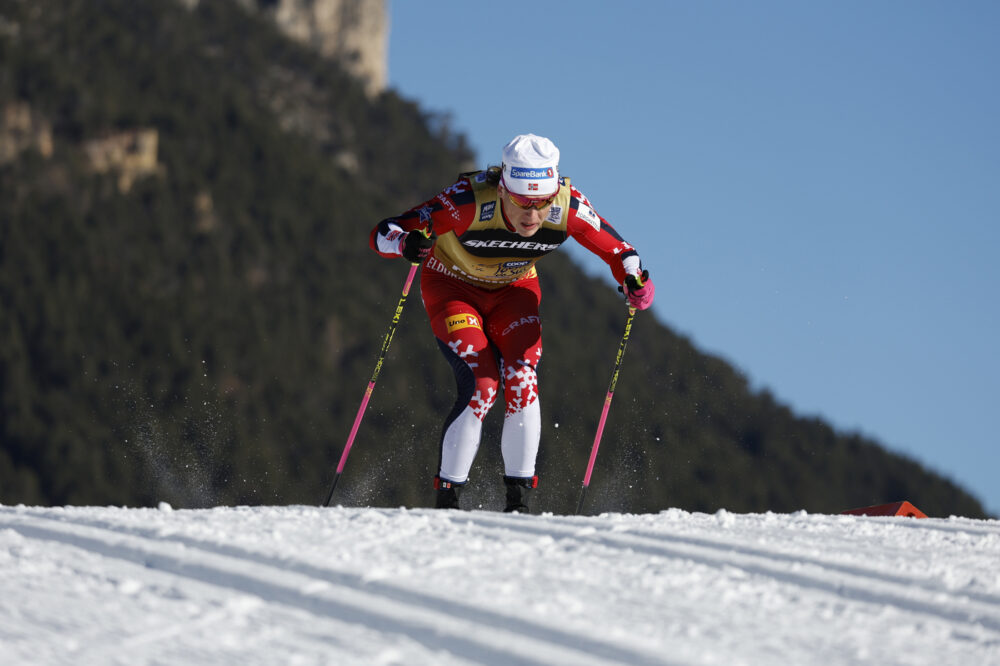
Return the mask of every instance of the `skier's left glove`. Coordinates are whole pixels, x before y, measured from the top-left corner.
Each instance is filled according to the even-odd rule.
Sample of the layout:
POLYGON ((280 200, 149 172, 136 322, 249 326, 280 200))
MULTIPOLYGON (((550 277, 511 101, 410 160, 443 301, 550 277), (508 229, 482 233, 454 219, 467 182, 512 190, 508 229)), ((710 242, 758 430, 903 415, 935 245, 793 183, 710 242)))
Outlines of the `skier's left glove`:
POLYGON ((630 307, 640 310, 644 310, 650 307, 654 299, 655 287, 653 281, 649 278, 649 274, 647 270, 643 270, 640 275, 628 275, 620 289, 623 292, 630 307))
POLYGON ((429 255, 437 237, 432 231, 428 230, 415 229, 404 236, 401 240, 400 247, 400 251, 403 257, 412 263, 421 263, 429 255))

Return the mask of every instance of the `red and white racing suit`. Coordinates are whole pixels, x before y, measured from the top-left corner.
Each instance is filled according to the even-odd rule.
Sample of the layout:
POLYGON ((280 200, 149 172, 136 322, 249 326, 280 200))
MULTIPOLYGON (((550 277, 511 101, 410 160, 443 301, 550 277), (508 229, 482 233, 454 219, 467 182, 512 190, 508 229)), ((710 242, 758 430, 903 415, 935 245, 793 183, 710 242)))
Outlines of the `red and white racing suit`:
POLYGON ((421 268, 421 294, 435 337, 455 372, 459 396, 443 427, 439 478, 457 484, 465 483, 479 446, 482 422, 502 387, 506 412, 500 443, 507 477, 530 478, 534 475, 541 425, 536 369, 542 353, 539 313, 540 288, 534 264, 570 237, 606 261, 619 284, 628 275, 642 272, 638 255, 593 208, 585 196, 565 178, 545 220, 532 237, 520 237, 506 218, 496 184, 482 171, 463 175, 458 181, 431 199, 395 217, 382 220, 370 234, 370 247, 384 257, 399 257, 404 233, 431 225, 439 238, 421 268))

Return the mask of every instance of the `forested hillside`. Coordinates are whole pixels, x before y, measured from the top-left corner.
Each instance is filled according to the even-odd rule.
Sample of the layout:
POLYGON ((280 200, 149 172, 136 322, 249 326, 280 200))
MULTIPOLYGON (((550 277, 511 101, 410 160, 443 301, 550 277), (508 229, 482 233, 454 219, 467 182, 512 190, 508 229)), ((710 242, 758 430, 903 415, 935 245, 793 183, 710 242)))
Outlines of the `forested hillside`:
MULTIPOLYGON (((271 24, 228 1, 202 2, 191 11, 175 0, 0 1, 0 112, 5 122, 0 153, 0 499, 2 503, 147 505, 163 500, 179 505, 322 503, 400 292, 408 265, 381 259, 367 249, 367 233, 378 220, 428 197, 478 161, 446 121, 389 91, 371 100, 338 66, 281 37, 271 24)), ((984 516, 980 502, 950 481, 868 440, 795 415, 720 359, 706 355, 645 312, 635 322, 588 498, 589 510, 654 511, 669 507, 697 510, 832 512, 906 498, 931 515, 984 516)), ((540 369, 544 426, 540 461, 539 510, 573 511, 626 316, 620 295, 558 254, 541 262, 545 353, 540 369)), ((405 311, 337 494, 343 504, 428 506, 441 423, 454 398, 451 373, 435 346, 416 295, 405 311)), ((468 495, 489 505, 499 492, 498 409, 490 417, 468 495)))

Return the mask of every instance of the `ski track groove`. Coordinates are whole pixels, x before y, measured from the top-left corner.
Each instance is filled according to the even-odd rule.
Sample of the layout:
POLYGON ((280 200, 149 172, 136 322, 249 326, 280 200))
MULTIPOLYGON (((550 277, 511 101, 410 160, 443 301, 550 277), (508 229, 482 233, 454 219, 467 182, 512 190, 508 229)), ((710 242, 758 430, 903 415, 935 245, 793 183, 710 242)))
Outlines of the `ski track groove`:
POLYGON ((609 644, 581 634, 575 634, 442 597, 438 597, 381 581, 367 581, 360 575, 271 556, 235 547, 174 534, 164 535, 155 529, 120 525, 107 521, 48 515, 40 511, 0 509, 0 529, 11 529, 27 538, 57 542, 166 573, 247 594, 343 622, 359 623, 406 636, 430 649, 459 654, 466 659, 488 663, 551 664, 603 664, 670 665, 661 655, 653 655, 625 646, 609 644), (53 525, 47 526, 30 523, 41 520, 53 525), (192 559, 190 549, 202 553, 192 559))
POLYGON ((663 557, 689 560, 717 568, 731 567, 786 583, 826 592, 839 597, 869 603, 885 605, 966 625, 973 624, 1000 633, 1000 601, 994 595, 965 591, 957 593, 916 578, 910 578, 856 566, 831 562, 818 558, 743 547, 698 537, 645 532, 614 533, 608 528, 598 529, 590 525, 573 523, 571 518, 549 517, 543 527, 507 517, 483 514, 476 516, 475 523, 483 529, 491 529, 486 523, 492 523, 495 529, 529 532, 553 537, 585 539, 607 546, 663 557), (838 580, 826 580, 830 577, 771 566, 767 560, 779 560, 836 573, 838 580), (949 596, 949 608, 940 608, 940 601, 915 598, 913 587, 919 595, 949 596), (567 525, 561 529, 552 524, 557 521, 567 525), (959 599, 965 599, 969 603, 961 604, 959 599))
MULTIPOLYGON (((974 524, 975 519, 955 518, 946 523, 940 521, 944 519, 930 519, 936 522, 929 522, 925 519, 897 522, 895 526, 907 529, 932 529, 938 531, 956 534, 972 534, 980 536, 1000 536, 1000 527, 993 527, 986 525, 974 524)), ((892 519, 868 516, 869 519, 886 520, 892 519)))
MULTIPOLYGON (((779 561, 810 566, 862 578, 872 578, 882 582, 890 582, 906 587, 917 586, 932 594, 954 594, 956 593, 924 579, 911 577, 882 570, 838 562, 823 558, 739 545, 729 542, 702 537, 685 535, 666 535, 662 533, 640 528, 629 528, 626 534, 610 531, 614 528, 603 528, 607 533, 626 537, 632 535, 637 537, 655 540, 668 540, 726 552, 731 552, 771 561, 779 561)), ((1000 596, 993 594, 971 590, 958 593, 959 596, 966 597, 975 601, 1000 608, 1000 596)), ((943 530, 956 533, 971 533, 987 536, 999 533, 985 530, 943 530)), ((912 525, 908 523, 901 524, 908 528, 935 527, 932 525, 912 525)), ((558 522, 568 525, 573 525, 567 519, 553 518, 552 522, 558 522)))

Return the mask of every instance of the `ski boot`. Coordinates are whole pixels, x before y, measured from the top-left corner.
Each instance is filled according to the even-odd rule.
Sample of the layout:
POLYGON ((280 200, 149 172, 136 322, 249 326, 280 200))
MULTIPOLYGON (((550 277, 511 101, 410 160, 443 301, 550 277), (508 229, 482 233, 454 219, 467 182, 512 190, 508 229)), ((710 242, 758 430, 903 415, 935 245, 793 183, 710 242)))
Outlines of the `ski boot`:
POLYGON ((525 478, 505 476, 503 478, 506 489, 506 504, 504 512, 508 512, 529 513, 528 500, 533 490, 537 487, 538 479, 537 475, 529 478, 525 478))
POLYGON ((460 509, 459 500, 459 496, 465 484, 457 484, 440 478, 435 475, 434 482, 434 486, 437 492, 436 499, 435 508, 442 509, 460 509))

